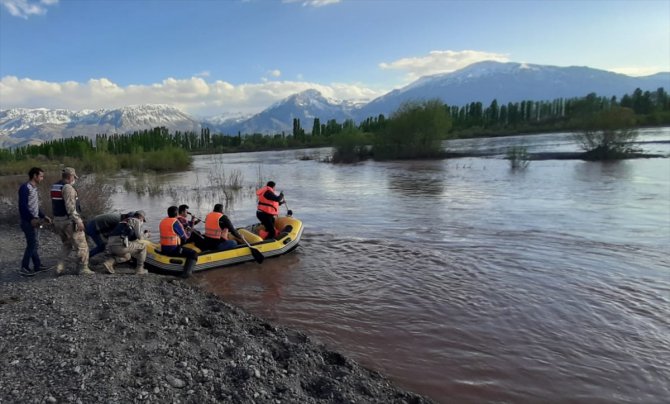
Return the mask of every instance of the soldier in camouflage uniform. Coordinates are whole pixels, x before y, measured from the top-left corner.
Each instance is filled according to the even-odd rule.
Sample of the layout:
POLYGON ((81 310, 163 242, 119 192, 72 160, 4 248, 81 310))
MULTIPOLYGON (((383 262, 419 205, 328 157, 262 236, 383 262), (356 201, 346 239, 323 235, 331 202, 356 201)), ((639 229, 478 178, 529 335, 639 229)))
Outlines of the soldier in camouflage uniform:
POLYGON ((65 262, 74 246, 77 258, 77 267, 78 273, 87 275, 95 273, 88 268, 89 254, 89 249, 86 241, 85 228, 81 216, 81 210, 79 205, 77 192, 73 186, 78 177, 74 169, 75 168, 67 167, 62 170, 62 179, 58 182, 53 184, 50 192, 54 217, 54 227, 56 232, 60 237, 63 243, 62 252, 56 267, 56 274, 59 275, 63 274, 65 269, 65 262))
POLYGON ((144 275, 149 272, 144 268, 144 264, 146 257, 146 245, 140 241, 148 235, 142 228, 143 224, 146 220, 144 211, 138 210, 130 217, 123 219, 110 234, 108 246, 108 250, 111 256, 103 262, 103 266, 107 272, 111 274, 115 273, 114 264, 129 261, 131 257, 136 259, 136 275, 144 275))

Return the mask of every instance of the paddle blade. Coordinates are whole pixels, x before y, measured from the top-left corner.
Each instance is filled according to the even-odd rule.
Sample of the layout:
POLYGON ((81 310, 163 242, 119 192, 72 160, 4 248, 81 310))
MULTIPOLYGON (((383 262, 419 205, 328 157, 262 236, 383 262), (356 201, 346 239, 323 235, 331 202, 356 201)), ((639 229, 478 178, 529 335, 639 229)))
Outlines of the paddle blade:
POLYGON ((262 263, 264 259, 264 255, 258 250, 254 248, 249 246, 251 252, 255 260, 258 264, 261 264, 262 263))

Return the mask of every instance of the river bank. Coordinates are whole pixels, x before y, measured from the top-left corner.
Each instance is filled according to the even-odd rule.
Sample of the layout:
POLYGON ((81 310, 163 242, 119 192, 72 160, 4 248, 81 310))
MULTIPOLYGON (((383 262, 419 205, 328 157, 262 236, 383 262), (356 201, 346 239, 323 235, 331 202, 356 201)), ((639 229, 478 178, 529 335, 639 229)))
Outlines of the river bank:
MULTIPOLYGON (((428 403, 428 399, 400 389, 379 373, 368 370, 299 331, 276 326, 235 307, 181 279, 160 275, 134 276, 131 269, 121 270, 115 275, 69 276, 55 277, 51 270, 29 278, 20 277, 17 272, 24 246, 23 234, 16 226, 3 226, 0 247, 0 393, 0 402, 185 402, 304 403, 331 402, 428 403)), ((44 263, 54 265, 61 242, 52 233, 42 232, 40 253, 44 263)))

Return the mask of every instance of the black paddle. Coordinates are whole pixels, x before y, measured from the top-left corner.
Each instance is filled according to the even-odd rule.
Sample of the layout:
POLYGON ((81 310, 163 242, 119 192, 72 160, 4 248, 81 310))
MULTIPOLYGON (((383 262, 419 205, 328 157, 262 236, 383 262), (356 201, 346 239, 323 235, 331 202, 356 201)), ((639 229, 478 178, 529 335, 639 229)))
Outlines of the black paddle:
POLYGON ((285 198, 283 198, 283 202, 287 210, 287 216, 291 217, 293 214, 292 210, 289 209, 288 206, 287 202, 285 198))
POLYGON ((242 239, 247 246, 250 250, 252 254, 252 255, 257 263, 260 264, 262 263, 265 257, 264 256, 259 250, 253 247, 249 244, 243 236, 242 239))

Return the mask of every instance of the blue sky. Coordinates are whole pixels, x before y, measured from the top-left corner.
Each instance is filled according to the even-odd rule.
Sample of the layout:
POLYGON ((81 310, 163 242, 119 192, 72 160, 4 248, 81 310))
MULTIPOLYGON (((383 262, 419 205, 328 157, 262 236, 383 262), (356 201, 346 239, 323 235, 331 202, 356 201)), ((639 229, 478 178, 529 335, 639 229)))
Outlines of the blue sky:
POLYGON ((632 1, 592 0, 484 0, 480 1, 406 0, 94 0, 0 0, 0 108, 30 107, 81 109, 114 108, 129 104, 154 103, 170 104, 196 115, 257 112, 294 93, 313 87, 331 98, 364 101, 403 86, 423 75, 450 72, 482 59, 562 66, 586 66, 633 75, 644 75, 670 70, 670 0, 632 1))

